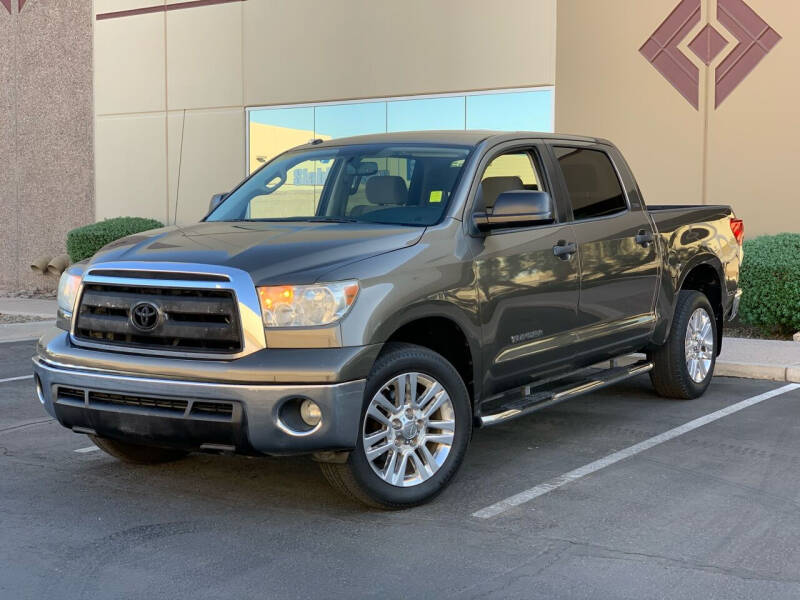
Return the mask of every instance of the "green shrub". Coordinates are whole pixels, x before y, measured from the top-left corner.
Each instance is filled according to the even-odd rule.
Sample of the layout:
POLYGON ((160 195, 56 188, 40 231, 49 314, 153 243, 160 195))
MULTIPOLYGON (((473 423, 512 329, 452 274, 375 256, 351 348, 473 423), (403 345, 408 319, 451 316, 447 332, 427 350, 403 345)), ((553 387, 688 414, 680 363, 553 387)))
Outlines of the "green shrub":
POLYGON ((77 262, 90 257, 107 244, 124 237, 152 229, 163 227, 162 223, 156 220, 137 217, 118 217, 77 228, 68 232, 66 242, 67 252, 73 262, 77 262))
POLYGON ((740 274, 740 283, 743 293, 740 309, 741 321, 755 326, 768 333, 791 334, 800 330, 800 234, 783 233, 776 235, 759 237, 744 242, 744 258, 740 274))

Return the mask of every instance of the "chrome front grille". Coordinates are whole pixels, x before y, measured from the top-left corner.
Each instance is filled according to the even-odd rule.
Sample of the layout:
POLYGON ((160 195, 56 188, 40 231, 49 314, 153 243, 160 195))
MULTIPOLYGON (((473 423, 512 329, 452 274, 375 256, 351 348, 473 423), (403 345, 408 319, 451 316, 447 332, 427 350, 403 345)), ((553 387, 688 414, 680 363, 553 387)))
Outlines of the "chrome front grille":
POLYGON ((155 287, 151 285, 124 285, 86 282, 84 286, 76 316, 73 334, 77 340, 113 346, 174 351, 229 354, 240 352, 243 347, 237 302, 232 290, 183 287, 155 287), (135 308, 146 304, 151 314, 155 312, 155 324, 151 327, 142 327, 142 322, 134 317, 135 308))

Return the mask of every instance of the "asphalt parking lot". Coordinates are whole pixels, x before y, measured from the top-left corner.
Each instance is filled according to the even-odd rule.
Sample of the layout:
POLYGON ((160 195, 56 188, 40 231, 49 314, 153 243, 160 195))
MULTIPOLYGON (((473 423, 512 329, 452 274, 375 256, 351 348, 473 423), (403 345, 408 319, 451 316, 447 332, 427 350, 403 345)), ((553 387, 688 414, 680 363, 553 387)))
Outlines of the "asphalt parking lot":
MULTIPOLYGON (((181 462, 155 467, 130 467, 90 448, 89 439, 59 427, 34 399, 31 378, 0 382, 0 598, 520 598, 574 599, 623 598, 799 598, 800 583, 800 389, 790 389, 593 472, 489 518, 473 516, 489 506, 686 423, 786 384, 731 378, 717 378, 704 397, 687 403, 657 398, 645 376, 509 423, 476 432, 463 469, 451 487, 433 503, 411 511, 390 513, 368 510, 334 494, 309 458, 267 459, 194 455, 181 462)), ((0 344, 0 381, 30 374, 33 342, 0 344)))

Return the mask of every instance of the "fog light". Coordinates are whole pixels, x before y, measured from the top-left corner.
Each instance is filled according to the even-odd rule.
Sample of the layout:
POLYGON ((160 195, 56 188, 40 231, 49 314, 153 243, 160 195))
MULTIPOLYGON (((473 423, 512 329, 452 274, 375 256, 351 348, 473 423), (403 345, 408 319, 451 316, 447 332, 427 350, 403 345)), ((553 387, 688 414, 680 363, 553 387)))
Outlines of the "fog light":
POLYGON ((43 387, 40 378, 35 374, 35 386, 37 398, 41 404, 45 405, 45 400, 43 391, 43 387))
POLYGON ((300 414, 303 421, 309 426, 314 427, 320 423, 322 416, 320 408, 316 403, 306 398, 301 404, 300 409, 300 414))

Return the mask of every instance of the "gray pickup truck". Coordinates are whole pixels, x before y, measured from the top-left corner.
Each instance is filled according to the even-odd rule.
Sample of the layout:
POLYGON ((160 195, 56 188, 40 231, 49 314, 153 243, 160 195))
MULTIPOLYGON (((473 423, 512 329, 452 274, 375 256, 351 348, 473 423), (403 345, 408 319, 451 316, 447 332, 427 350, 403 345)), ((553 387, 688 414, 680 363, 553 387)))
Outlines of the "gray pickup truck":
POLYGON ((152 231, 113 242, 87 263, 72 266, 60 281, 58 327, 40 340, 34 362, 37 395, 47 412, 115 457, 133 463, 159 463, 196 451, 258 455, 312 454, 336 489, 375 507, 400 508, 421 504, 439 493, 459 469, 474 428, 496 424, 648 371, 656 391, 668 398, 695 399, 709 386, 726 321, 736 315, 743 225, 728 206, 646 206, 630 169, 616 147, 603 139, 533 133, 421 132, 314 141, 278 155, 227 195, 214 197, 209 214, 198 224, 152 231), (637 351, 646 358, 622 367, 611 359, 637 351))

